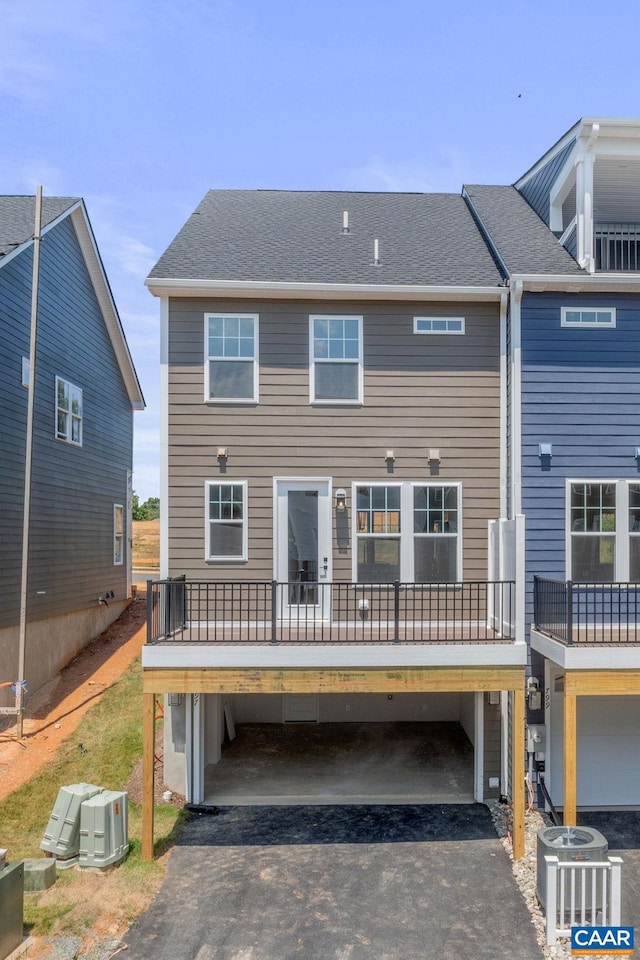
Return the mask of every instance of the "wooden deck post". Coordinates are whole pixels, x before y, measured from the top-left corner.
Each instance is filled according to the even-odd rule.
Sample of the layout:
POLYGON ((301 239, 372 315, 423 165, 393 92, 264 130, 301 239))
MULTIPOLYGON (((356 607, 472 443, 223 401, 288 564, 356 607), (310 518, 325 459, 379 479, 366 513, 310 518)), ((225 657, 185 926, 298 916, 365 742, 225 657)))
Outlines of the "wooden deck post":
POLYGON ((565 674, 564 711, 564 801, 563 824, 567 826, 575 826, 577 813, 577 790, 576 786, 577 772, 577 753, 576 722, 577 710, 576 693, 568 690, 567 678, 565 674))
POLYGON ((514 698, 512 732, 513 804, 513 856, 515 860, 523 858, 525 851, 525 747, 525 699, 524 686, 514 689, 514 698))
POLYGON ((148 860, 153 859, 154 843, 154 765, 155 743, 155 694, 144 692, 143 697, 143 761, 142 794, 142 860, 148 860))

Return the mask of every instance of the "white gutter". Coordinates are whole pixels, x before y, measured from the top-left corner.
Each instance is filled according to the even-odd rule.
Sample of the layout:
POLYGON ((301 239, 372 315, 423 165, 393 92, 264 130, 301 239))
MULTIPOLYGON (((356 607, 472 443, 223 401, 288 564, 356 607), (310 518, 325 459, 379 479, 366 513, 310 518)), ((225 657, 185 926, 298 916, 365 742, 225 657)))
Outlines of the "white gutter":
POLYGON ((637 292, 640 288, 640 272, 636 273, 601 273, 577 275, 513 274, 510 280, 522 283, 524 291, 532 292, 557 291, 570 293, 575 292, 604 292, 637 292))
POLYGON ((258 298, 264 297, 330 299, 335 298, 355 300, 361 299, 404 300, 500 301, 504 288, 497 286, 472 286, 450 285, 321 283, 286 281, 248 281, 195 279, 147 278, 145 284, 154 296, 195 297, 208 296, 258 298))

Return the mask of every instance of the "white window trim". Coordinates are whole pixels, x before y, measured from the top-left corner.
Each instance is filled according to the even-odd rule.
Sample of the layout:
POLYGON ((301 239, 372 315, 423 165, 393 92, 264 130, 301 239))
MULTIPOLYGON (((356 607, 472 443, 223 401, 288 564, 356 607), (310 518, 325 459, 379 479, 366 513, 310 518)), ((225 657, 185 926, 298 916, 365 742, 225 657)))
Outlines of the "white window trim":
POLYGON ((204 314, 204 401, 208 404, 255 404, 259 402, 259 314, 254 314, 230 312, 209 312, 204 314), (223 357, 210 357, 208 348, 209 336, 209 318, 228 318, 253 320, 254 324, 253 388, 253 396, 249 398, 218 398, 210 396, 210 359, 218 359, 227 362, 241 361, 248 362, 252 358, 242 357, 233 358, 223 357))
MULTIPOLYGON (((616 521, 614 555, 614 576, 611 582, 622 583, 629 582, 630 556, 630 532, 628 528, 629 506, 629 485, 636 485, 640 482, 633 479, 613 479, 598 477, 600 478, 569 478, 565 482, 565 580, 572 581, 571 489, 572 485, 592 484, 597 485, 611 485, 615 487, 615 505, 616 521)), ((606 531, 580 531, 577 535, 598 537, 606 534, 606 531)))
MULTIPOLYGON (((352 525, 352 583, 358 584, 358 539, 373 534, 359 534, 357 530, 357 488, 361 486, 380 487, 397 487, 401 489, 401 500, 400 507, 401 515, 400 534, 376 534, 377 537, 393 539, 400 536, 400 583, 415 583, 414 577, 415 571, 413 516, 414 502, 413 493, 414 487, 430 487, 434 488, 455 487, 457 491, 458 530, 453 534, 438 534, 457 538, 458 546, 456 560, 456 583, 462 582, 463 558, 462 482, 458 481, 395 481, 387 482, 379 480, 354 480, 351 485, 352 525)), ((442 581, 443 586, 452 586, 452 582, 442 581)))
POLYGON ((125 525, 125 513, 124 504, 114 503, 113 508, 113 543, 114 547, 113 562, 114 566, 120 566, 124 565, 126 536, 125 525), (117 527, 116 518, 118 510, 121 510, 120 559, 118 559, 117 542, 117 527))
POLYGON ((413 321, 413 333, 419 335, 428 335, 453 336, 465 334, 465 317, 436 317, 414 316, 413 321), (427 329, 419 329, 419 323, 424 322, 431 323, 435 321, 447 323, 447 329, 443 330, 427 329), (448 326, 452 321, 461 325, 460 329, 449 329, 448 326))
POLYGON ((54 399, 55 409, 55 438, 59 441, 78 448, 83 446, 84 426, 84 406, 83 389, 65 378, 56 375, 55 380, 55 395, 54 399), (67 413, 69 419, 70 435, 67 437, 60 436, 58 432, 58 413, 60 409, 58 405, 58 384, 61 382, 67 384, 68 387, 76 390, 80 392, 81 411, 80 416, 76 418, 79 420, 79 431, 80 437, 79 441, 75 441, 71 438, 73 417, 71 410, 62 412, 67 413))
POLYGON ((358 315, 317 314, 309 316, 309 370, 310 404, 326 406, 337 405, 362 405, 364 401, 363 344, 363 317, 358 315), (325 358, 317 360, 314 356, 314 320, 358 320, 358 356, 357 360, 353 358, 344 359, 336 358, 325 358), (355 364, 357 361, 358 371, 358 398, 320 399, 315 399, 315 364, 326 362, 355 364))
POLYGON ((617 320, 615 307, 562 306, 561 309, 561 326, 565 327, 581 329, 608 329, 616 327, 617 320), (591 312, 610 313, 610 321, 606 323, 594 323, 581 320, 579 321, 573 321, 567 320, 567 314, 576 313, 591 312))
POLYGON ((248 558, 248 482, 244 480, 230 480, 225 478, 205 481, 204 495, 205 563, 223 563, 230 564, 247 562, 248 558), (209 515, 209 490, 211 486, 241 486, 243 500, 242 539, 242 556, 209 555, 210 536, 210 524, 217 521, 211 521, 209 515))

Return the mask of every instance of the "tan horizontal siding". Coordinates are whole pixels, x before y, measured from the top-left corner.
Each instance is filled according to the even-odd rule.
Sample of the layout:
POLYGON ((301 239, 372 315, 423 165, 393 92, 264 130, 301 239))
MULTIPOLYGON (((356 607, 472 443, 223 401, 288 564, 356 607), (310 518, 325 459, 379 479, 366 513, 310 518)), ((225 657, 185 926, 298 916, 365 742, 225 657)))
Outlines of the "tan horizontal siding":
MULTIPOLYGON (((498 516, 499 488, 499 342, 498 311, 494 305, 428 304, 321 304, 289 302, 250 305, 206 300, 170 301, 169 372, 170 572, 201 578, 260 579, 273 576, 273 477, 331 477, 334 489, 346 488, 351 522, 351 482, 427 481, 463 483, 463 569, 465 580, 486 577, 487 521, 498 516), (258 404, 204 403, 204 312, 258 313, 260 338, 260 399, 258 404), (309 403, 309 314, 363 316, 364 344, 364 404, 323 405, 309 403), (238 564, 205 563, 204 482, 215 479, 248 481, 249 562, 238 564), (413 335, 413 316, 466 316, 465 336, 413 335), (428 448, 440 448, 439 471, 432 473, 427 460, 428 448), (219 445, 229 447, 225 473, 221 473, 216 453, 219 445), (389 474, 384 455, 389 447, 395 454, 393 472, 389 474)), ((333 574, 335 579, 351 576, 351 543, 340 553, 333 530, 333 574)))

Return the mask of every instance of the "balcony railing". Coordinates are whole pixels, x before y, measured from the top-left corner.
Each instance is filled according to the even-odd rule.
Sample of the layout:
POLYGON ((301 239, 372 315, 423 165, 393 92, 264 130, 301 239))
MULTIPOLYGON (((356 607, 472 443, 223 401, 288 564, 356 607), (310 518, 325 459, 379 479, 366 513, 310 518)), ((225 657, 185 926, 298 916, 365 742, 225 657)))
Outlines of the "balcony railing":
POLYGON ((214 644, 347 643, 421 643, 501 642, 513 639, 515 615, 515 585, 512 581, 438 584, 363 584, 312 582, 283 583, 274 581, 246 582, 199 582, 173 579, 148 583, 147 643, 174 642, 214 644))
POLYGON ((640 223, 601 223, 594 226, 594 238, 596 269, 600 271, 612 271, 635 272, 640 270, 640 223))
POLYGON ((602 583, 592 584, 550 579, 534 576, 534 626, 536 630, 568 645, 583 643, 640 643, 640 583, 602 583))

